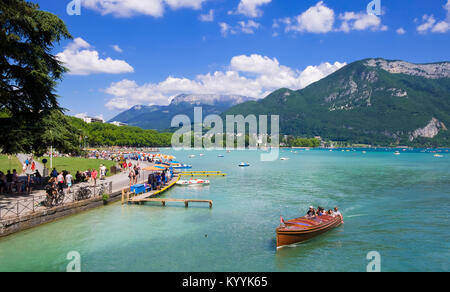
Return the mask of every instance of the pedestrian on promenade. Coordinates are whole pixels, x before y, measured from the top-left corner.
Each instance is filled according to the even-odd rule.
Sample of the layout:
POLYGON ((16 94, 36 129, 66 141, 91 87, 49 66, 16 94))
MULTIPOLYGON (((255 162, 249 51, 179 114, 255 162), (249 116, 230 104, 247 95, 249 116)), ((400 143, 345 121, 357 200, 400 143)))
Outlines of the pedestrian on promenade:
POLYGON ((65 181, 63 173, 61 173, 63 172, 59 173, 56 179, 57 180, 58 188, 58 192, 63 192, 65 181))
POLYGON ((71 193, 71 189, 73 182, 73 177, 70 173, 70 171, 69 171, 66 176, 65 179, 68 190, 68 193, 71 193))
POLYGON ((58 176, 58 172, 57 172, 56 168, 53 168, 53 170, 51 174, 52 179, 53 178, 56 178, 58 176))
POLYGON ((93 169, 92 174, 91 172, 91 176, 94 182, 94 185, 96 185, 97 178, 98 174, 96 170, 97 169, 93 169))
POLYGON ((100 166, 100 180, 104 180, 106 175, 106 168, 102 163, 100 166))
POLYGON ((129 184, 131 187, 134 183, 135 175, 135 171, 132 169, 129 170, 129 176, 128 174, 129 180, 129 184))
POLYGON ((6 178, 5 174, 1 171, 0 172, 0 194, 4 194, 4 193, 6 189, 6 178))

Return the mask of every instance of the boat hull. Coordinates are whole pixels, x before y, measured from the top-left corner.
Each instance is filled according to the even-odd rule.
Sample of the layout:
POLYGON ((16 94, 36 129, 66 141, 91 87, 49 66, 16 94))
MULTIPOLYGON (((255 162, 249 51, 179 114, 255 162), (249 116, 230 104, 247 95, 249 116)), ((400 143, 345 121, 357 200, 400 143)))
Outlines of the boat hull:
POLYGON ((279 248, 304 242, 323 234, 333 229, 338 227, 342 224, 342 220, 339 216, 326 221, 319 224, 307 226, 306 225, 302 228, 298 228, 294 225, 296 221, 301 220, 307 220, 304 218, 300 218, 296 219, 286 222, 286 226, 277 228, 276 232, 277 236, 277 248, 279 248))

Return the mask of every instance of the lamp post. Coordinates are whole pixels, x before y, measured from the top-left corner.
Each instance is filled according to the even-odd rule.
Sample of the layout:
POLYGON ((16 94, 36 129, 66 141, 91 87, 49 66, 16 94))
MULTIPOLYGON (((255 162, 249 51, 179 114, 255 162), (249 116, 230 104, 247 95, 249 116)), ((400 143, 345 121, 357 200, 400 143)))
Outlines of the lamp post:
POLYGON ((50 162, 50 169, 53 169, 53 141, 52 130, 50 130, 51 142, 51 147, 50 162))

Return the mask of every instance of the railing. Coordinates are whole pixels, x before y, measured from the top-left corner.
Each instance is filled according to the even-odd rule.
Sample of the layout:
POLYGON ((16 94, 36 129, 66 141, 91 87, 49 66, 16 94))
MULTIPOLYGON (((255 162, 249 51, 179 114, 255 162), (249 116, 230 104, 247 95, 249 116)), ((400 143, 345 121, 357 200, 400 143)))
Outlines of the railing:
POLYGON ((15 200, 0 206, 0 220, 32 214, 36 212, 75 202, 79 202, 107 194, 112 194, 112 182, 100 184, 95 186, 91 185, 81 185, 76 188, 72 188, 71 193, 64 192, 62 196, 58 192, 59 200, 55 203, 48 204, 48 195, 36 195, 26 199, 15 200), (81 194, 81 190, 89 190, 84 192, 82 197, 81 194))

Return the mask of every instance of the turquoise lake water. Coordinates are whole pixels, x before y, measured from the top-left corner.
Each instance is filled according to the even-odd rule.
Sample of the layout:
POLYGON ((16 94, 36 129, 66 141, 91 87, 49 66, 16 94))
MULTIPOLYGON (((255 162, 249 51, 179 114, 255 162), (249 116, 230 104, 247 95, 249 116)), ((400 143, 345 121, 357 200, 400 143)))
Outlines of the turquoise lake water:
POLYGON ((274 271, 366 271, 368 251, 376 251, 381 254, 381 271, 450 271, 450 153, 443 153, 444 158, 436 158, 430 153, 403 153, 398 157, 389 152, 296 151, 282 151, 281 156, 291 158, 286 161, 260 162, 260 151, 234 151, 230 153, 223 151, 193 151, 177 152, 168 150, 163 153, 173 154, 182 162, 192 164, 195 170, 221 170, 229 175, 225 178, 212 178, 210 187, 175 187, 163 197, 214 200, 213 209, 201 204, 186 209, 183 204, 171 204, 163 209, 159 204, 140 206, 123 206, 119 203, 89 211, 55 222, 0 239, 0 271, 65 271, 69 261, 65 258, 70 251, 80 252, 82 271, 274 271), (279 223, 280 214, 286 219, 303 216, 309 205, 328 207, 339 206, 344 216, 345 225, 302 245, 276 250, 275 243, 275 229, 279 223), (243 161, 252 164, 247 168, 238 168, 238 164, 243 161), (196 154, 196 158, 187 158, 191 154, 196 154), (224 154, 225 158, 218 158, 217 154, 224 154))

